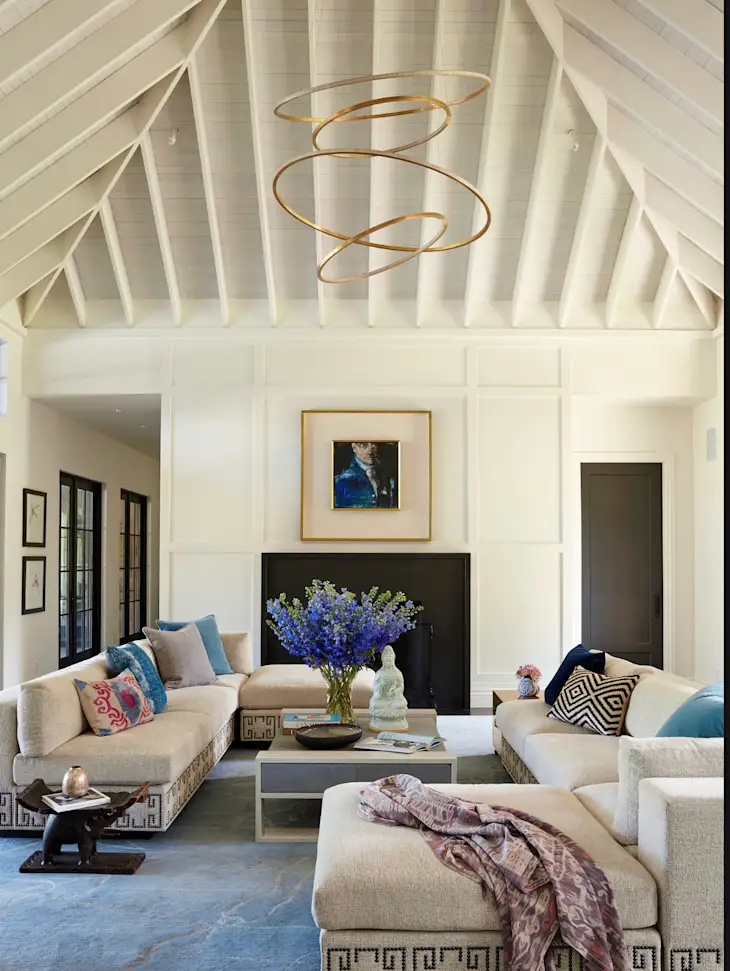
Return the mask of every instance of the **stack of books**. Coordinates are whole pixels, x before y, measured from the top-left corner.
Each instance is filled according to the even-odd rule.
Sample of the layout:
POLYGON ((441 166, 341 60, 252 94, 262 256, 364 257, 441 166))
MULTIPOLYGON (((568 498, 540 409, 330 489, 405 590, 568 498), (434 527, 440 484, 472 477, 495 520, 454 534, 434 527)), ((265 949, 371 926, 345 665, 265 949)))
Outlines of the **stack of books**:
POLYGON ((67 796, 61 792, 54 792, 41 796, 44 802, 57 813, 74 810, 89 809, 105 805, 111 801, 109 796, 94 788, 90 788, 84 796, 78 797, 67 796))
POLYGON ((311 727, 317 725, 333 725, 341 722, 341 714, 329 714, 322 712, 285 712, 282 719, 282 730, 284 734, 293 734, 298 728, 307 727, 311 727))
POLYGON ((405 733, 381 732, 373 737, 364 737, 353 745, 353 749, 387 752, 391 753, 410 754, 429 751, 444 743, 446 739, 440 736, 425 736, 405 733))

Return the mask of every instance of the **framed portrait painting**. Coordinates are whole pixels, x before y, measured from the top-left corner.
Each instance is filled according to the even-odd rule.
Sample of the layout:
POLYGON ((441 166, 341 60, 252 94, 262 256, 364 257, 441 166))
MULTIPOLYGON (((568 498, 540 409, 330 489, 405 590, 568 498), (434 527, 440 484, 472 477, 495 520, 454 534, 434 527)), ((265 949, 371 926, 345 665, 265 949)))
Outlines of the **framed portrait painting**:
POLYGON ((427 411, 365 411, 305 410, 301 415, 301 540, 306 541, 428 541, 431 537, 431 413, 427 411))
POLYGON ((46 556, 27 556, 22 558, 22 597, 21 614, 27 614, 45 611, 46 579, 46 556))
POLYGON ((47 493, 29 489, 23 489, 23 517, 22 546, 27 547, 44 547, 46 543, 46 519, 47 493))

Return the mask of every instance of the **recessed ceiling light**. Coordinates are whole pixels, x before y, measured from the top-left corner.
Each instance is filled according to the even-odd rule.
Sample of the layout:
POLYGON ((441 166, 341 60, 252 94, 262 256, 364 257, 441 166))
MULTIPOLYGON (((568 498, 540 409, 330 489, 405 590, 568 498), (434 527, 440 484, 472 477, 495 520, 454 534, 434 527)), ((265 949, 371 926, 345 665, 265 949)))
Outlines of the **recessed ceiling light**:
POLYGON ((140 425, 140 428, 144 428, 142 429, 146 428, 146 425, 140 425))
POLYGON ((119 408, 115 409, 116 414, 117 413, 121 413, 121 409, 117 409, 119 408))

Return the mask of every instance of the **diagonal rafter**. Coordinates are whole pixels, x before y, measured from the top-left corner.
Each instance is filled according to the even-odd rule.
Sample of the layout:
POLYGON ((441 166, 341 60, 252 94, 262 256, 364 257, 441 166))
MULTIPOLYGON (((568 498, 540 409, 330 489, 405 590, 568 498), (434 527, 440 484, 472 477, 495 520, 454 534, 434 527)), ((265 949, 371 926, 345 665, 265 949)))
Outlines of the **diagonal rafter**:
POLYGON ((50 289, 58 273, 58 268, 63 266, 70 245, 82 236, 86 228, 86 219, 82 219, 59 236, 47 243, 0 278, 0 307, 18 298, 41 282, 50 289), (53 277, 52 283, 49 277, 53 277))
POLYGON ((553 57, 546 95, 525 220, 513 291, 511 323, 513 327, 517 326, 524 313, 527 297, 527 288, 531 270, 531 259, 534 247, 537 243, 537 220, 544 193, 546 176, 549 162, 549 153, 547 149, 553 127, 560 92, 563 70, 558 58, 553 57))
POLYGON ((647 172, 645 184, 645 200, 647 208, 658 212, 704 252, 720 263, 724 261, 724 233, 722 227, 694 207, 675 191, 647 172))
MULTIPOLYGON (((528 6, 558 58, 562 61, 566 73, 582 101, 598 132, 610 148, 627 182, 639 201, 643 206, 645 170, 640 162, 612 142, 609 130, 609 116, 611 108, 602 92, 564 61, 563 45, 565 22, 554 0, 527 0, 528 6)), ((675 227, 671 226, 651 212, 646 212, 647 217, 665 248, 680 270, 692 270, 682 264, 679 249, 679 235, 675 227)), ((686 163, 696 175, 701 175, 698 169, 686 163)), ((704 307, 699 308, 705 316, 704 307)), ((664 146, 665 153, 670 151, 664 146)))
POLYGON ((87 315, 86 302, 74 257, 70 255, 64 265, 64 271, 79 325, 83 329, 86 325, 86 319, 87 315))
POLYGON ((724 16, 721 10, 706 0, 692 0, 691 4, 684 0, 643 0, 643 5, 669 24, 684 34, 687 39, 698 45, 710 54, 720 60, 724 60, 724 16))
POLYGON ((21 129, 48 111, 74 98, 80 89, 92 83, 114 63, 167 27, 175 20, 187 12, 199 0, 157 0, 152 4, 147 0, 138 1, 120 13, 111 21, 82 40, 0 100, 0 142, 18 135, 21 129))
POLYGON ((614 48, 718 122, 722 123, 724 112, 724 92, 722 83, 645 24, 619 5, 601 0, 558 0, 559 7, 614 48))
MULTIPOLYGON (((511 7, 511 0, 500 0, 497 17, 490 69, 491 86, 486 93, 486 100, 477 183, 477 187, 481 195, 489 201, 488 186, 487 180, 498 135, 495 131, 495 112, 502 94, 507 53, 506 37, 511 7)), ((479 298, 478 288, 484 275, 484 247, 489 245, 488 234, 469 246, 464 305, 464 326, 471 326, 474 307, 479 298)), ((477 232, 483 218, 480 208, 475 202, 471 233, 477 232)))
POLYGON ((204 194, 206 205, 221 313, 225 327, 230 324, 230 314, 224 261, 220 230, 206 126, 202 91, 196 58, 193 56, 188 67, 188 77, 200 160, 204 194))
POLYGON ((660 280, 654 300, 652 310, 652 324, 655 329, 661 329, 668 309, 669 303, 677 277, 677 270, 674 262, 668 254, 665 262, 660 280))
POLYGON ((0 37, 0 85, 4 84, 22 70, 58 45, 68 37, 84 28, 89 29, 92 21, 103 13, 107 4, 94 0, 67 0, 63 2, 56 1, 47 4, 34 12, 5 34, 0 37))
POLYGON ((148 185, 153 214, 172 311, 173 319, 178 327, 182 324, 182 303, 165 211, 153 149, 149 134, 147 131, 141 139, 141 152, 148 185))
POLYGON ((721 178, 724 172, 724 152, 723 139, 608 54, 582 34, 566 23, 564 27, 563 47, 565 63, 601 89, 606 96, 664 136, 721 178))
POLYGON ((135 320, 133 298, 123 255, 110 202, 108 196, 102 201, 99 212, 102 228, 109 253, 111 263, 118 289, 127 326, 133 326, 135 320))
POLYGON ((126 166, 142 142, 167 99, 187 68, 189 62, 204 39, 226 0, 201 0, 191 13, 184 25, 184 54, 183 61, 172 75, 163 76, 154 83, 140 107, 143 121, 137 140, 126 153, 109 182, 99 203, 85 219, 80 233, 70 244, 56 268, 44 282, 44 289, 35 296, 32 302, 25 300, 24 323, 26 327, 30 324, 45 300, 66 259, 71 256, 86 230, 98 213, 101 206, 111 192, 126 166))
POLYGON ((624 227, 619 247, 613 268, 606 298, 606 325, 610 328, 615 326, 618 319, 629 262, 629 256, 632 244, 640 225, 642 217, 642 208, 636 196, 633 196, 624 227))

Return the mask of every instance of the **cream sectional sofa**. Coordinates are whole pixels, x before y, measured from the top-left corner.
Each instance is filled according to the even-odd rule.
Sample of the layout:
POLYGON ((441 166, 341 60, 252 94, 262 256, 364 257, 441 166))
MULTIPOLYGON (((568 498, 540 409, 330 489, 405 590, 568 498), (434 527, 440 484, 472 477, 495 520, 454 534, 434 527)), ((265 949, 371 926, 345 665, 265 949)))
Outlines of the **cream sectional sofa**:
MULTIPOLYGON (((605 673, 612 677, 636 672, 641 678, 632 692, 621 737, 602 736, 547 716, 550 708, 543 700, 519 700, 501 703, 496 710, 493 732, 494 748, 516 783, 538 783, 571 791, 605 828, 632 852, 636 853, 636 843, 615 832, 613 822, 619 798, 620 768, 625 773, 628 747, 622 738, 652 739, 666 720, 683 702, 703 686, 701 682, 681 678, 653 667, 633 665, 622 659, 607 655, 605 673)), ((688 750, 697 745, 717 750, 718 740, 685 740, 688 750)), ((699 776, 707 775, 705 771, 698 771, 699 776)))
MULTIPOLYGON (((42 830, 44 819, 25 810, 17 801, 17 792, 39 777, 50 785, 59 785, 67 768, 74 763, 85 767, 93 784, 112 791, 133 789, 143 781, 151 781, 149 800, 135 806, 114 824, 117 829, 136 831, 163 831, 167 829, 233 741, 238 709, 243 740, 264 741, 274 737, 282 708, 319 707, 326 703, 326 687, 320 674, 300 664, 272 665, 254 669, 250 636, 244 632, 221 633, 226 654, 234 674, 219 676, 213 684, 167 691, 167 708, 149 722, 105 738, 92 734, 84 717, 73 680, 102 680, 108 677, 105 653, 0 692, 0 830, 42 830)), ((372 689, 373 671, 360 672, 353 694, 356 707, 367 707, 372 689)), ((155 657, 147 640, 137 642, 154 663, 155 657)))

